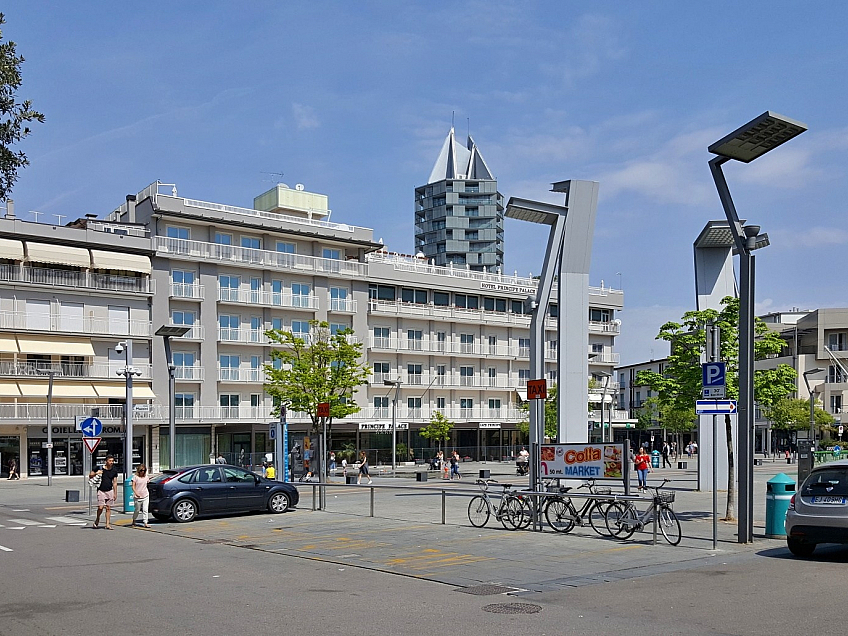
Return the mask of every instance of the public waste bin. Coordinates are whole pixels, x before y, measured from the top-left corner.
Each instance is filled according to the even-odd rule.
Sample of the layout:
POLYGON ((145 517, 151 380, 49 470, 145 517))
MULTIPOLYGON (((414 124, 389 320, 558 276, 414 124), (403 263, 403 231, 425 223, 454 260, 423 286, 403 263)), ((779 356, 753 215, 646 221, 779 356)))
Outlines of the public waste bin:
POLYGON ((780 473, 767 482, 766 503, 766 520, 765 535, 770 538, 780 538, 786 536, 785 527, 785 519, 790 501, 796 490, 796 482, 789 476, 784 473, 780 473))
POLYGON ((660 455, 661 457, 660 451, 654 450, 651 454, 651 464, 652 468, 660 468, 660 455))
POLYGON ((128 478, 123 483, 123 496, 124 512, 125 514, 134 512, 134 499, 132 487, 132 479, 128 478))

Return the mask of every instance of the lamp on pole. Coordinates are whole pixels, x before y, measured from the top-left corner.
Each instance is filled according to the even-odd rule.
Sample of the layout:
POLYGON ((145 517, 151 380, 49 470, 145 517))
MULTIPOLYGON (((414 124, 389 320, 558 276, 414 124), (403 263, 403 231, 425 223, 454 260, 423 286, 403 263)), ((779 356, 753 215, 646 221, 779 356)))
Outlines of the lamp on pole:
POLYGON ((754 357, 754 298, 755 264, 753 250, 769 245, 768 234, 760 234, 760 226, 752 225, 742 226, 736 211, 721 166, 731 159, 748 163, 807 130, 806 125, 768 111, 708 147, 708 151, 717 155, 708 162, 733 238, 735 247, 740 257, 739 363, 739 396, 737 421, 739 460, 739 498, 738 543, 750 543, 753 539, 753 424, 754 402, 753 395, 754 357))
MULTIPOLYGON (((125 377, 126 385, 125 412, 125 430, 126 440, 124 452, 124 486, 126 490, 132 471, 133 447, 133 377, 141 375, 141 371, 134 369, 132 349, 134 342, 130 339, 118 343, 114 349, 118 354, 126 353, 126 366, 122 369, 117 371, 117 375, 125 377)), ((125 513, 129 512, 126 502, 130 499, 125 494, 125 513)))
POLYGON ((50 367, 49 369, 38 369, 38 373, 49 376, 48 384, 47 403, 47 464, 48 486, 52 486, 53 478, 53 453, 52 430, 52 400, 54 377, 60 372, 50 367))
POLYGON ((183 337, 191 328, 191 326, 181 325, 164 325, 156 330, 155 335, 163 337, 167 365, 169 376, 169 468, 172 469, 176 468, 175 451, 176 447, 175 430, 175 380, 176 368, 173 363, 170 339, 173 337, 183 337))
MULTIPOLYGON (((611 377, 611 373, 601 372, 596 374, 602 376, 604 379, 602 390, 601 411, 601 443, 604 443, 605 439, 604 426, 604 411, 608 386, 611 377)), ((611 432, 611 409, 610 411, 609 420, 610 430, 611 432)), ((611 408, 611 402, 610 404, 610 410, 611 408)))
POLYGON ((394 478, 396 471, 396 428, 397 424, 396 420, 397 404, 399 390, 401 385, 401 379, 392 380, 384 379, 384 385, 395 387, 395 394, 392 403, 392 473, 394 478))
POLYGON ((821 373, 825 370, 819 368, 815 368, 803 372, 803 378, 809 395, 810 413, 810 441, 815 449, 815 442, 816 438, 815 433, 815 396, 810 386, 808 376, 821 373))

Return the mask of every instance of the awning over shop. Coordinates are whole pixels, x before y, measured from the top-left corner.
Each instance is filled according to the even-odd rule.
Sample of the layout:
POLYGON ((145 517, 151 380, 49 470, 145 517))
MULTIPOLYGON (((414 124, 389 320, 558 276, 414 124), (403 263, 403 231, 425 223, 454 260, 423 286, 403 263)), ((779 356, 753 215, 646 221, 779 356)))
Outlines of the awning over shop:
POLYGON ((91 267, 91 261, 89 251, 83 248, 28 242, 26 244, 27 260, 31 262, 49 263, 66 265, 79 267, 87 269, 91 267))
POLYGON ((66 355, 73 356, 94 356, 94 350, 91 341, 86 339, 79 339, 63 337, 28 337, 19 335, 17 338, 18 348, 21 353, 66 355))
MULTIPOLYGON (((85 398, 89 397, 93 398, 98 397, 91 384, 83 382, 73 383, 54 382, 52 396, 55 398, 85 398)), ((25 397, 42 397, 46 400, 49 386, 47 382, 18 382, 17 384, 21 395, 25 397)))
MULTIPOLYGON (((120 383, 116 384, 108 383, 98 383, 94 385, 99 397, 108 398, 125 398, 126 394, 126 383, 120 383)), ((147 384, 133 383, 133 400, 145 400, 155 398, 155 394, 147 384)))
POLYGON ((516 389, 516 394, 517 394, 520 401, 525 402, 527 401, 527 390, 525 389, 516 389))
POLYGON ((12 382, 4 381, 0 383, 0 397, 19 397, 21 394, 16 382, 12 382))
MULTIPOLYGON (((593 393, 590 393, 588 399, 589 403, 601 403, 601 395, 593 393)), ((613 396, 608 394, 603 397, 603 401, 606 405, 613 401, 613 396)))
POLYGON ((20 261, 24 260, 24 253, 23 244, 20 240, 6 239, 0 239, 0 258, 5 259, 20 261))
POLYGON ((141 255, 111 252, 91 249, 92 266, 97 269, 103 269, 138 272, 149 275, 152 270, 151 263, 149 257, 141 255))
POLYGON ((18 345, 14 335, 12 334, 0 334, 0 353, 18 353, 18 345))

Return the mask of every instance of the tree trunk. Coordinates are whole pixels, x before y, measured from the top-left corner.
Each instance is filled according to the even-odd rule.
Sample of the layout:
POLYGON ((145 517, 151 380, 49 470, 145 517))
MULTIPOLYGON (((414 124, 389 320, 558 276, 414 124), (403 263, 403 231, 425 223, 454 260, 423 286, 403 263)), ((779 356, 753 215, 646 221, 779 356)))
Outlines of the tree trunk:
POLYGON ((728 463, 727 505, 726 510, 725 521, 731 522, 736 520, 735 513, 736 484, 733 443, 731 420, 729 415, 725 413, 725 423, 727 443, 728 463))

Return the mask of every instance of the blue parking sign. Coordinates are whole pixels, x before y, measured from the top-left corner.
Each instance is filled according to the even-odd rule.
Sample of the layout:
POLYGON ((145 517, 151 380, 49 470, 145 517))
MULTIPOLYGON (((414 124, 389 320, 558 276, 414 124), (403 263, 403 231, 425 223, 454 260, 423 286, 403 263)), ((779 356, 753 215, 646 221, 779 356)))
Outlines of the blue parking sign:
POLYGON ((703 397, 720 399, 725 397, 726 366, 724 362, 710 362, 702 364, 702 379, 703 397))

